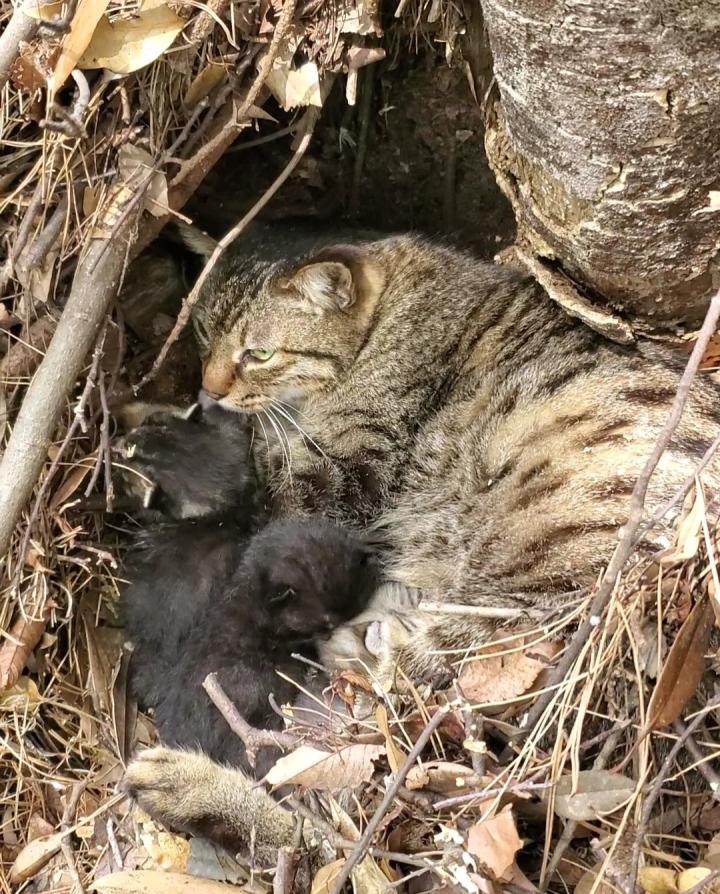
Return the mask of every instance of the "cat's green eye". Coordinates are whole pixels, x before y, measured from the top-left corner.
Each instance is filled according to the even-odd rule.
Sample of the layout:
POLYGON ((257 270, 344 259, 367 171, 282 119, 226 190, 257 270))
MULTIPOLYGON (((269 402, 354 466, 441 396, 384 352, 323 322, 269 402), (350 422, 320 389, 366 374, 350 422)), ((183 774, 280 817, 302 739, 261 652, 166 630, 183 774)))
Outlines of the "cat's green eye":
POLYGON ((261 362, 265 362, 270 360, 274 354, 274 350, 258 348, 259 349, 253 349, 248 351, 249 355, 254 359, 261 362))

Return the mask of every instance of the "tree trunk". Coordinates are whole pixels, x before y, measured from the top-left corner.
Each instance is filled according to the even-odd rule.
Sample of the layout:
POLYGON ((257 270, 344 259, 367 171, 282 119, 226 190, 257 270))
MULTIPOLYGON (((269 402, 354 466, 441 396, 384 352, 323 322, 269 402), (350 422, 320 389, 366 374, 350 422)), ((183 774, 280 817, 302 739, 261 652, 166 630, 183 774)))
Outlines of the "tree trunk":
POLYGON ((538 257, 555 262, 595 300, 656 324, 698 320, 707 306, 720 255, 720 194, 709 194, 720 189, 720 4, 715 0, 531 0, 482 0, 499 95, 489 110, 485 148, 500 185, 512 203, 517 218, 519 239, 538 257))

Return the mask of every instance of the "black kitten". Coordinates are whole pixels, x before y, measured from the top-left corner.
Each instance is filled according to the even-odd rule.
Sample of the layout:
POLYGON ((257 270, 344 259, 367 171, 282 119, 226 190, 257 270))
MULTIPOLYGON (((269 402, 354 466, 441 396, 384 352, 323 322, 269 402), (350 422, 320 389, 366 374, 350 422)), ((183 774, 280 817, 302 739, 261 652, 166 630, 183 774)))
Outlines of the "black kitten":
MULTIPOLYGON (((244 749, 201 687, 208 673, 217 672, 222 688, 251 726, 280 729, 282 722, 269 706, 268 696, 272 691, 279 703, 292 702, 299 691, 276 672, 302 680, 306 669, 290 656, 293 651, 316 659, 316 641, 364 610, 378 581, 371 553, 359 538, 321 519, 274 521, 254 536, 256 487, 246 471, 239 475, 232 462, 217 463, 212 474, 218 509, 212 511, 197 489, 197 481, 207 475, 205 447, 210 443, 216 455, 237 449, 241 440, 230 419, 217 423, 212 413, 187 419, 154 415, 124 440, 121 449, 156 487, 152 496, 177 520, 150 525, 141 535, 127 565, 128 584, 122 599, 125 627, 134 647, 131 668, 131 686, 141 704, 154 708, 159 735, 165 744, 199 748, 215 760, 247 768, 244 749), (183 518, 190 505, 194 513, 206 504, 204 517, 183 518), (192 474, 192 487, 187 486, 186 475, 192 474), (197 456, 192 449, 196 435, 197 456), (229 476, 224 489, 222 475, 229 476)), ((274 757, 260 753, 256 771, 263 774, 274 757)))

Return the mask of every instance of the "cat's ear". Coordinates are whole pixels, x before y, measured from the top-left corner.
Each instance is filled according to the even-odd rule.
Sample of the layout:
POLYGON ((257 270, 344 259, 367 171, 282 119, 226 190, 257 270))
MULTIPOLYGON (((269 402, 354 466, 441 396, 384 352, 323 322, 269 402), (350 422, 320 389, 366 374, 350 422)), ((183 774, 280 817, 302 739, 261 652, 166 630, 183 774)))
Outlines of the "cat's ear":
POLYGON ((303 297, 322 310, 329 311, 347 309, 354 303, 356 296, 352 273, 349 267, 338 261, 323 261, 304 265, 292 278, 290 284, 303 297))
POLYGON ((315 307, 323 311, 345 311, 356 305, 366 311, 373 307, 384 285, 385 279, 381 266, 366 253, 352 246, 338 246, 324 250, 299 268, 290 278, 287 285, 315 307))

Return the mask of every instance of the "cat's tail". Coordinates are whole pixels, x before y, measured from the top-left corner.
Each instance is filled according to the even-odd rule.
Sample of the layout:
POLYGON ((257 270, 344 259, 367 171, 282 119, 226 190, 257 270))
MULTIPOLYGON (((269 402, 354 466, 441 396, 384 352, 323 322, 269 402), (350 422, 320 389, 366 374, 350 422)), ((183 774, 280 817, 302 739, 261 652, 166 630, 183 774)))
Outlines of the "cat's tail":
POLYGON ((156 747, 143 752, 129 765, 122 784, 123 789, 154 819, 171 828, 210 839, 234 853, 239 853, 257 867, 270 867, 276 864, 278 848, 293 845, 295 825, 292 815, 280 806, 264 789, 238 769, 223 766, 214 762, 203 753, 163 747, 156 747))

